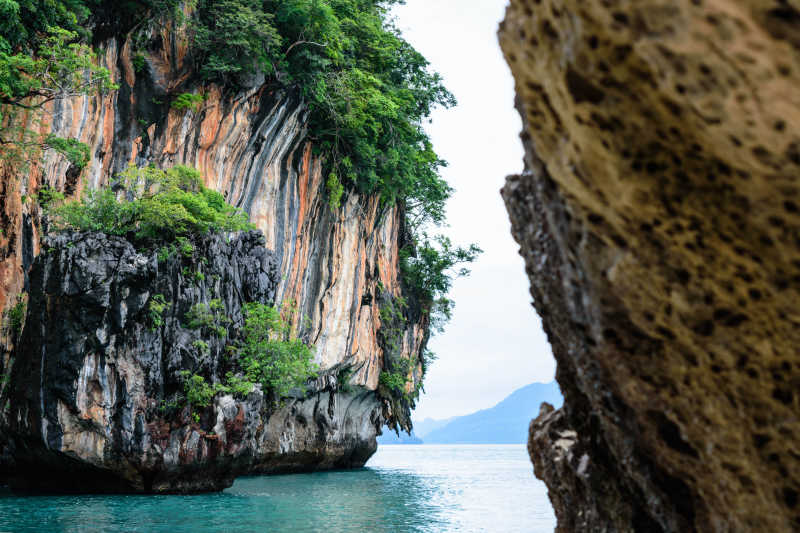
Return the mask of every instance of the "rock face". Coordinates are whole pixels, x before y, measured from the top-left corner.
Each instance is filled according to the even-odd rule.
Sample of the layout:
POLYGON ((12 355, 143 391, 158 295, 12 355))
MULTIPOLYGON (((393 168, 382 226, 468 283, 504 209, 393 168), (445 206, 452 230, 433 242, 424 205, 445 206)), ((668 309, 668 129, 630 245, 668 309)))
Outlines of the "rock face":
POLYGON ((44 239, 45 250, 35 262, 30 279, 31 291, 27 321, 8 385, 0 394, 5 407, 0 415, 1 440, 15 462, 10 482, 15 489, 82 490, 163 492, 219 490, 231 485, 234 477, 244 473, 361 466, 376 449, 375 436, 383 417, 373 392, 361 387, 341 387, 336 371, 323 372, 308 391, 298 391, 279 408, 256 387, 246 398, 219 395, 211 407, 192 410, 183 399, 183 370, 210 377, 210 383, 219 383, 233 369, 225 350, 243 323, 243 303, 272 301, 280 278, 275 255, 266 249, 260 232, 208 237, 189 259, 178 252, 161 262, 155 252, 143 256, 125 239, 97 234, 65 234, 44 239), (220 324, 231 333, 224 335, 187 325, 192 306, 220 302, 220 324), (155 325, 148 305, 160 296, 166 304, 155 325))
POLYGON ((800 120, 800 12, 795 2, 704 0, 627 2, 512 0, 500 32, 501 45, 516 80, 519 108, 525 124, 526 172, 509 178, 503 193, 531 282, 531 291, 558 361, 557 378, 566 399, 562 410, 544 409, 531 426, 530 449, 537 476, 547 482, 561 532, 796 531, 800 528, 800 298, 800 136, 796 130, 800 120))
MULTIPOLYGON (((27 169, 0 167, 0 302, 7 327, 19 294, 51 290, 37 285, 30 269, 42 249, 43 216, 37 203, 31 200, 45 184, 74 196, 87 187, 102 187, 129 164, 169 167, 182 163, 200 169, 208 187, 224 192, 228 202, 245 209, 263 235, 274 274, 265 289, 276 304, 290 303, 298 307, 293 326, 299 335, 315 346, 315 359, 327 379, 317 385, 318 392, 263 420, 260 441, 242 445, 246 452, 224 452, 226 465, 240 461, 252 471, 300 470, 362 464, 375 448, 374 433, 384 422, 392 426, 408 426, 409 405, 378 395, 380 372, 399 358, 420 358, 428 336, 428 317, 409 311, 402 325, 392 324, 393 343, 388 349, 381 333, 380 306, 402 296, 397 254, 405 239, 402 211, 382 206, 378 198, 347 194, 340 209, 329 208, 321 164, 306 128, 306 111, 300 99, 256 78, 249 89, 237 93, 200 85, 187 60, 185 38, 171 27, 154 25, 136 37, 137 51, 130 37, 113 38, 101 44, 101 59, 120 88, 109 93, 54 101, 39 119, 41 133, 77 139, 91 146, 92 160, 82 173, 54 153, 45 152, 44 161, 27 169), (207 96, 199 109, 175 109, 170 104, 182 92, 202 92, 207 96), (348 383, 359 392, 345 394, 329 379, 345 368, 352 373, 348 383), (134 69, 131 56, 145 57, 145 63, 134 69)), ((146 444, 127 442, 137 457, 102 459, 105 466, 132 468, 123 478, 126 487, 165 490, 212 489, 228 483, 230 477, 206 485, 192 473, 181 482, 169 466, 158 466, 158 451, 145 452, 146 444)), ((93 392, 78 377, 85 365, 94 365, 92 372, 105 373, 105 361, 85 362, 89 352, 78 353, 77 344, 67 366, 76 374, 62 377, 64 390, 61 398, 71 418, 84 416, 75 396, 96 394, 122 402, 120 382, 95 380, 101 390, 93 392)), ((41 367, 26 340, 20 343, 6 326, 0 348, 0 382, 19 375, 23 351, 30 373, 41 367)), ((36 427, 59 423, 57 401, 39 407, 42 421, 32 411, 16 422, 33 439, 44 434, 36 427)), ((103 450, 119 450, 120 440, 114 435, 97 450, 72 454, 82 467, 96 463, 103 450)), ((0 478, 15 474, 16 452, 0 446, 0 478)), ((410 372, 408 386, 411 391, 422 378, 422 364, 416 363, 410 372)), ((72 426, 46 429, 47 435, 77 434, 72 426)), ((105 253, 134 257, 110 240, 105 253)), ((134 433, 121 433, 124 439, 135 434, 136 410, 150 405, 144 402, 129 412, 134 433)), ((28 443, 32 462, 34 452, 50 445, 45 439, 38 444, 28 443)), ((155 276, 146 265, 134 268, 138 275, 155 276)), ((52 449, 72 449, 59 436, 52 449)), ((148 350, 150 339, 143 329, 140 348, 148 350)), ((36 318, 27 322, 24 338, 35 335, 26 328, 38 325, 36 318)), ((119 489, 120 480, 114 477, 108 488, 119 489)), ((98 489, 87 481, 85 490, 98 489)), ((66 268, 55 264, 38 268, 66 268)))

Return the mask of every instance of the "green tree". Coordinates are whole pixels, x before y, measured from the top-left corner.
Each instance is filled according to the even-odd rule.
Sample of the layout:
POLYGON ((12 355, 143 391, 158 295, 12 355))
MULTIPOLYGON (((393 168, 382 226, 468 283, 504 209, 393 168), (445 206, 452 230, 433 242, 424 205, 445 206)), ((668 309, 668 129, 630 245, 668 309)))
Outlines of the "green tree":
POLYGON ((245 322, 242 332, 242 338, 238 347, 238 355, 241 366, 248 381, 262 384, 265 390, 271 390, 278 398, 286 396, 292 388, 303 386, 308 379, 316 375, 317 366, 313 361, 313 349, 300 339, 292 335, 290 322, 281 316, 280 310, 276 307, 257 303, 248 303, 245 307, 245 322))
POLYGON ((197 14, 190 24, 196 55, 196 62, 199 72, 207 79, 230 85, 240 83, 244 76, 259 70, 271 75, 274 71, 273 63, 281 39, 272 23, 273 15, 263 9, 262 0, 199 0, 197 7, 197 14))

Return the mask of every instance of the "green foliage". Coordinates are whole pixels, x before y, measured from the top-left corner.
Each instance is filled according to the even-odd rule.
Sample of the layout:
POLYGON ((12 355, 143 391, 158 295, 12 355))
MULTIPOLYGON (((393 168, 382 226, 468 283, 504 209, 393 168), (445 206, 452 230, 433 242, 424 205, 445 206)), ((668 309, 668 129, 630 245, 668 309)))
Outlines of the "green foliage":
POLYGON ((152 332, 164 325, 163 314, 167 307, 167 302, 162 294, 156 294, 151 299, 148 306, 148 315, 151 326, 150 328, 152 332))
POLYGON ((250 394, 255 386, 255 384, 244 377, 238 375, 234 375, 231 371, 226 374, 227 388, 232 395, 239 397, 245 397, 250 394))
POLYGON ((385 387, 393 393, 401 396, 406 393, 405 389, 408 380, 406 376, 398 372, 381 371, 379 378, 379 384, 385 387))
POLYGON ((279 309, 275 307, 257 303, 250 303, 245 305, 245 322, 242 332, 242 338, 238 346, 237 354, 247 380, 254 383, 261 383, 265 390, 271 390, 278 397, 285 397, 292 388, 303 386, 309 378, 316 376, 317 366, 313 361, 313 349, 292 334, 290 320, 281 316, 279 309))
POLYGON ((178 401, 174 400, 171 401, 161 400, 159 407, 159 411, 164 415, 169 412, 172 411, 180 406, 178 401))
POLYGON ((407 323, 404 312, 407 307, 407 303, 404 298, 399 297, 390 299, 380 306, 379 314, 381 321, 380 334, 386 348, 392 351, 398 350, 400 346, 400 340, 407 323))
POLYGON ((57 230, 100 231, 112 235, 124 235, 136 228, 137 214, 137 205, 133 202, 119 201, 115 192, 110 188, 98 190, 87 188, 80 200, 71 201, 51 207, 48 212, 51 216, 53 228, 57 230))
POLYGON ((5 104, 17 105, 25 103, 39 107, 44 103, 53 99, 88 93, 97 90, 106 90, 117 88, 110 80, 110 71, 96 65, 96 56, 88 45, 77 42, 79 37, 78 32, 55 26, 47 26, 46 37, 33 39, 40 44, 35 54, 24 52, 13 53, 13 48, 3 45, 4 38, 0 37, 0 101, 5 104), (27 98, 39 98, 35 101, 24 102, 27 98))
POLYGON ((340 369, 337 374, 337 378, 338 390, 344 393, 352 392, 353 388, 350 382, 354 372, 351 367, 346 367, 340 369))
POLYGON ((331 172, 326 183, 328 192, 329 202, 331 209, 336 210, 341 206, 341 201, 344 191, 344 187, 335 173, 331 172))
POLYGON ((187 404, 192 412, 192 416, 195 422, 199 422, 199 415, 195 408, 205 408, 211 405, 216 394, 223 392, 228 392, 227 387, 218 383, 213 385, 208 383, 203 376, 184 370, 179 373, 184 381, 184 392, 187 404))
POLYGON ((203 94, 181 93, 172 101, 171 106, 173 108, 180 111, 191 109, 196 112, 199 111, 201 105, 206 100, 206 96, 203 94))
POLYGON ((145 69, 147 64, 145 56, 141 53, 136 53, 132 58, 132 62, 134 69, 135 73, 142 73, 145 69))
POLYGON ((184 257, 190 260, 193 256, 195 248, 191 242, 188 238, 179 236, 176 239, 177 248, 184 257))
POLYGON ((404 40, 390 18, 388 9, 399 0, 198 0, 196 15, 189 23, 197 68, 205 79, 230 86, 245 84, 258 71, 300 91, 311 110, 310 124, 317 146, 325 157, 331 206, 339 205, 343 183, 365 193, 378 193, 387 204, 405 200, 413 223, 419 224, 426 220, 441 222, 444 217, 444 203, 453 191, 439 176, 438 170, 444 163, 434 152, 421 124, 435 105, 452 106, 455 100, 444 87, 439 76, 428 71, 428 62, 404 40))
POLYGON ((417 359, 413 359, 405 357, 392 360, 390 369, 386 369, 382 371, 379 377, 379 388, 382 395, 395 400, 401 400, 407 404, 411 404, 418 396, 422 383, 418 381, 416 387, 410 389, 409 385, 412 381, 412 372, 415 366, 417 359))
POLYGON ((27 298, 25 293, 17 295, 17 301, 7 312, 9 328, 15 340, 18 339, 21 334, 24 327, 27 309, 27 298))
POLYGON ((476 246, 460 249, 441 236, 432 240, 419 231, 428 224, 443 224, 445 203, 453 191, 438 173, 444 163, 436 154, 422 125, 435 106, 452 106, 455 102, 437 74, 430 72, 428 62, 404 40, 390 19, 389 8, 398 1, 354 0, 199 0, 196 17, 190 24, 195 36, 194 47, 196 61, 206 79, 232 85, 244 83, 248 76, 259 70, 301 93, 310 109, 309 129, 325 163, 330 208, 340 208, 346 188, 380 196, 386 206, 401 202, 415 243, 404 251, 403 272, 406 285, 416 291, 426 311, 431 313, 435 327, 440 328, 452 312, 452 301, 446 297, 452 279, 468 271, 452 269, 456 264, 473 261, 480 251, 476 246))
POLYGON ((425 348, 422 353, 422 359, 424 368, 428 368, 438 357, 434 352, 429 349, 425 348))
POLYGON ((40 158, 42 148, 51 148, 66 156, 71 163, 82 169, 89 160, 88 147, 79 142, 51 136, 42 142, 37 128, 33 127, 37 125, 44 105, 52 100, 117 88, 111 81, 110 72, 97 64, 96 55, 88 45, 78 42, 80 26, 76 22, 89 13, 80 1, 26 1, 0 0, 0 122, 5 124, 0 136, 0 159, 16 165, 25 165, 40 158), (17 116, 23 110, 26 114, 26 118, 17 120, 17 116))
POLYGON ((47 211, 51 205, 61 203, 64 199, 64 194, 47 185, 43 185, 39 190, 37 194, 38 203, 43 210, 47 211))
POLYGON ((207 303, 200 303, 193 305, 185 317, 187 321, 187 326, 191 329, 199 329, 208 334, 221 338, 226 337, 228 333, 227 326, 231 320, 224 313, 225 309, 223 304, 220 299, 215 299, 207 303))
POLYGON ((201 74, 207 79, 230 85, 241 82, 244 75, 251 74, 259 68, 268 74, 274 72, 273 63, 274 57, 279 53, 280 37, 272 23, 274 16, 269 10, 265 10, 262 0, 199 0, 197 4, 197 16, 191 23, 194 44, 197 54, 196 60, 201 74))
POLYGON ((202 340, 195 340, 191 345, 202 355, 208 355, 210 350, 208 343, 202 340))
POLYGON ((90 159, 90 147, 86 144, 74 139, 66 139, 50 134, 45 141, 45 145, 54 150, 62 155, 75 167, 82 170, 88 163, 90 159))
MULTIPOLYGON (((87 189, 81 199, 64 203, 49 210, 54 227, 58 230, 99 231, 114 235, 133 235, 137 238, 153 241, 170 241, 182 237, 214 231, 234 231, 252 229, 246 214, 226 203, 222 195, 203 186, 199 172, 191 168, 180 165, 166 170, 149 167, 140 168, 130 167, 120 175, 113 187, 99 190, 87 189)), ((190 257, 194 249, 187 239, 179 242, 181 253, 190 257)))
MULTIPOLYGON (((178 372, 183 381, 185 401, 190 409, 193 420, 198 423, 200 419, 197 410, 209 407, 213 402, 214 397, 218 394, 232 394, 240 398, 245 397, 253 391, 254 384, 246 379, 230 372, 226 374, 227 384, 217 383, 209 384, 203 376, 186 370, 178 372)), ((165 412, 169 409, 178 406, 177 402, 166 403, 162 401, 161 411, 165 412)))
POLYGON ((453 303, 447 296, 454 279, 469 274, 469 269, 457 266, 473 262, 482 251, 477 245, 473 244, 467 248, 453 246, 449 238, 440 235, 430 239, 427 234, 423 234, 421 241, 417 242, 415 247, 407 246, 400 250, 401 274, 405 285, 417 298, 425 311, 430 313, 431 323, 434 328, 440 330, 445 322, 451 318, 453 303))
POLYGON ((157 259, 159 263, 163 263, 167 261, 175 254, 176 250, 175 246, 173 244, 169 244, 159 248, 157 254, 157 259))

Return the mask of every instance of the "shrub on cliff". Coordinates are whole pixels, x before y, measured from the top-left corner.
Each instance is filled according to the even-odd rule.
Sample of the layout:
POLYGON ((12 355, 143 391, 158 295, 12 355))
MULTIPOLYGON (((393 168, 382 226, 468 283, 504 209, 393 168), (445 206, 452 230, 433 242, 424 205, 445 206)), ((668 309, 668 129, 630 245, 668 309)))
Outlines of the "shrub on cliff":
MULTIPOLYGON (((185 399, 195 421, 199 420, 198 408, 208 407, 218 393, 245 396, 250 393, 256 383, 261 384, 263 391, 271 393, 275 400, 286 397, 293 388, 300 388, 317 375, 317 366, 313 361, 313 348, 292 334, 290 317, 294 314, 292 309, 285 310, 286 316, 282 316, 279 307, 258 303, 247 303, 244 308, 245 322, 238 340, 230 348, 234 356, 230 364, 238 373, 228 371, 224 383, 209 384, 202 375, 183 370, 179 373, 184 383, 185 399)), ((195 305, 187 316, 190 321, 188 327, 216 337, 225 337, 228 332, 224 324, 230 323, 230 319, 222 315, 223 305, 217 300, 208 305, 202 304, 195 305)), ((198 339, 192 345, 202 353, 210 348, 205 341, 198 339)))
POLYGON ((313 352, 311 347, 298 338, 292 335, 290 321, 282 315, 277 307, 256 303, 248 303, 245 308, 245 322, 238 348, 239 363, 246 377, 250 382, 261 383, 265 390, 271 390, 279 398, 287 395, 292 388, 303 386, 309 378, 316 376, 317 366, 313 361, 313 352))
POLYGON ((253 225, 249 223, 247 214, 227 204, 222 195, 203 186, 200 173, 194 169, 180 165, 167 170, 150 167, 139 168, 131 167, 120 175, 112 187, 96 190, 87 188, 80 199, 59 203, 51 201, 47 209, 52 225, 56 230, 99 231, 113 235, 129 236, 150 241, 174 240, 181 237, 203 234, 212 231, 235 231, 252 229, 253 225))

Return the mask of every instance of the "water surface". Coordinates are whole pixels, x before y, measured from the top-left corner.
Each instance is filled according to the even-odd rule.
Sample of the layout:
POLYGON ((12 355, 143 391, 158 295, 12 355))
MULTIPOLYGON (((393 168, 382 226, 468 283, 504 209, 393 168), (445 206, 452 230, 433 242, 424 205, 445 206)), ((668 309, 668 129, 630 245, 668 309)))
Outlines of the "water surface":
POLYGON ((189 533, 202 532, 377 532, 516 532, 551 533, 556 523, 543 485, 534 476, 523 445, 486 446, 458 445, 395 445, 381 447, 365 468, 354 471, 240 478, 224 493, 190 496, 21 496, 0 490, 0 532, 50 532, 54 533, 125 532, 189 533))

